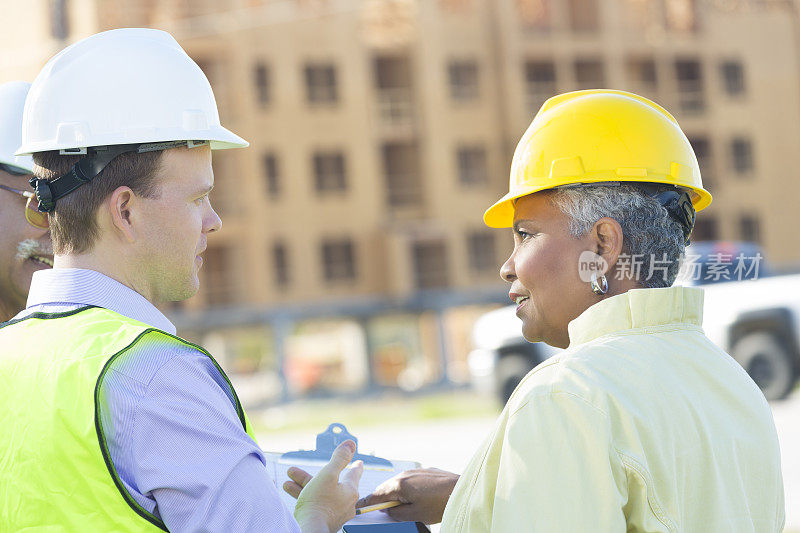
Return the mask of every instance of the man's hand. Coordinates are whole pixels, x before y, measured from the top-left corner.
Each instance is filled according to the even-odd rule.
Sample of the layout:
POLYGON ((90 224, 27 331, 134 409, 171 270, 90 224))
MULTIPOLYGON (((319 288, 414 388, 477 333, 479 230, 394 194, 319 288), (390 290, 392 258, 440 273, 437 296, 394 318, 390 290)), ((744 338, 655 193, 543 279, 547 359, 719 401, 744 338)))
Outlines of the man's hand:
POLYGON ((346 441, 338 446, 333 452, 331 460, 314 477, 298 468, 289 468, 288 475, 294 481, 287 481, 284 485, 284 490, 298 499, 294 513, 303 533, 333 533, 339 531, 343 524, 355 516, 355 504, 358 497, 358 485, 363 469, 363 462, 357 461, 342 476, 341 483, 339 480, 340 474, 353 457, 357 447, 353 441, 346 441))
POLYGON ((418 521, 428 524, 440 523, 447 502, 459 477, 459 475, 433 468, 410 470, 396 476, 379 485, 372 494, 358 501, 357 508, 389 501, 401 501, 401 505, 386 510, 390 517, 399 521, 418 521))

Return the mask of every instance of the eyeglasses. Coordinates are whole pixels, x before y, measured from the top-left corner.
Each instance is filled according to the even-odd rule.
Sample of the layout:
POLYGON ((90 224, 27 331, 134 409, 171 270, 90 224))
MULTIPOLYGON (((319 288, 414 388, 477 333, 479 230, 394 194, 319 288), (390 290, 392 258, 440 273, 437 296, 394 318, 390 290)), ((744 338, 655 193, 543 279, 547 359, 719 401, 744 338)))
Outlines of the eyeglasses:
POLYGON ((1 184, 0 183, 0 188, 27 198, 25 213, 25 217, 28 222, 35 227, 41 229, 49 229, 49 218, 47 213, 40 212, 38 209, 39 204, 38 200, 33 192, 18 189, 1 184))

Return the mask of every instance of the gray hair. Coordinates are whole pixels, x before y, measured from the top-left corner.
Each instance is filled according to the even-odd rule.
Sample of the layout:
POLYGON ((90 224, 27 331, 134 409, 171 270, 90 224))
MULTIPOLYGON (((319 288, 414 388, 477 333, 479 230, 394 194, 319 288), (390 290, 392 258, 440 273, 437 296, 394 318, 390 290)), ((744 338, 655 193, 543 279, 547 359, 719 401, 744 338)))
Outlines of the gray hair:
MULTIPOLYGON (((550 196, 551 203, 570 218, 570 233, 577 238, 586 235, 600 218, 611 217, 620 224, 623 234, 623 253, 628 254, 627 265, 619 265, 630 269, 626 275, 635 277, 640 285, 646 288, 669 287, 676 280, 685 246, 685 239, 680 224, 670 216, 665 208, 656 200, 634 186, 628 185, 597 185, 555 189, 550 196)), ((671 186, 663 189, 670 190, 671 186)))

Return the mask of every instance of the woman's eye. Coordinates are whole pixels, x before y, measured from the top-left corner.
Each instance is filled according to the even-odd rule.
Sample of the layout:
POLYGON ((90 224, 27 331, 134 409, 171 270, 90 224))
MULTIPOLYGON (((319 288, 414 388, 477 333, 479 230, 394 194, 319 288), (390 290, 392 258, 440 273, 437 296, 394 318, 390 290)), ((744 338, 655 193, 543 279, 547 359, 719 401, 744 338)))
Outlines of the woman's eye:
POLYGON ((517 230, 517 233, 521 240, 525 240, 529 238, 534 236, 534 234, 526 232, 526 231, 519 229, 521 230, 517 230))

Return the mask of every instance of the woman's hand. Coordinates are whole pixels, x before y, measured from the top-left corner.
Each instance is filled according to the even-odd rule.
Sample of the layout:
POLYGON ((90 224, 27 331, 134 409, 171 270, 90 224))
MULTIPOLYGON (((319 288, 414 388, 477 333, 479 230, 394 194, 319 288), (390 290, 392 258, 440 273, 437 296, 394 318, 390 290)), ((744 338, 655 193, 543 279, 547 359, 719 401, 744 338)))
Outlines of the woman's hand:
POLYGON ((343 524, 355 516, 355 504, 358 498, 358 485, 363 469, 363 462, 357 461, 345 471, 340 480, 340 474, 350 462, 356 450, 356 444, 349 440, 341 444, 334 450, 330 462, 321 469, 315 477, 300 469, 293 467, 287 472, 292 481, 287 481, 283 487, 285 491, 297 499, 294 515, 303 533, 334 533, 340 530, 343 524))
POLYGON ((459 477, 455 474, 434 468, 409 470, 386 481, 377 487, 374 492, 356 503, 358 508, 389 501, 401 501, 401 505, 386 510, 390 517, 399 521, 417 521, 429 524, 441 522, 442 516, 448 500, 459 477))

